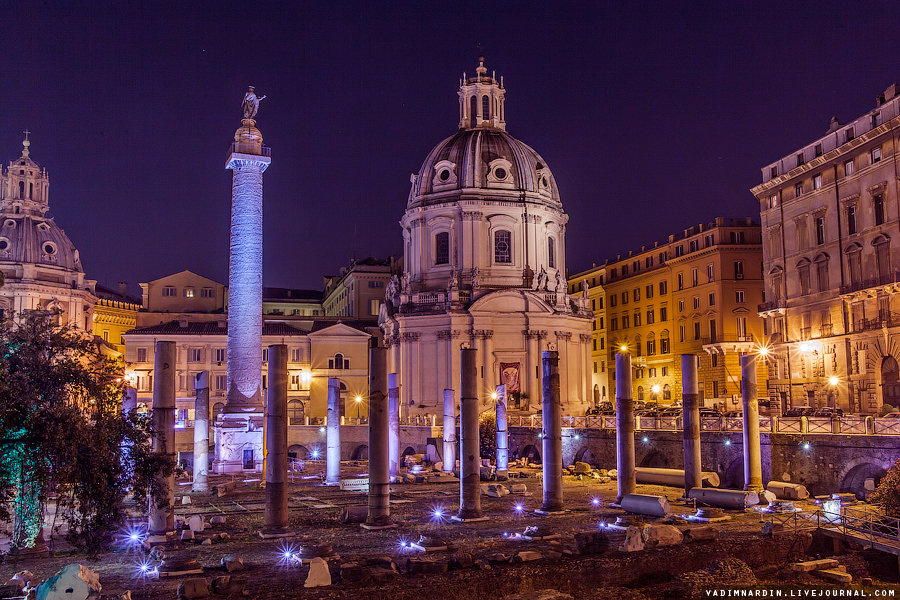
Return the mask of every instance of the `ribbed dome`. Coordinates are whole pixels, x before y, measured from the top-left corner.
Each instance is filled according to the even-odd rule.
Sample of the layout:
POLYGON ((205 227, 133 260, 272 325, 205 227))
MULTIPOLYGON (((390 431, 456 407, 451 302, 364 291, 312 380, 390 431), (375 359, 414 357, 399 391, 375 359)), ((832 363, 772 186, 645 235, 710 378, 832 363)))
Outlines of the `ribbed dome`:
POLYGON ((448 196, 459 196, 459 191, 471 188, 496 190, 501 197, 506 190, 513 201, 524 201, 523 192, 529 193, 527 199, 531 202, 537 201, 558 208, 561 204, 554 177, 539 154, 529 146, 501 130, 481 127, 462 129, 456 134, 438 144, 429 154, 422 166, 409 199, 408 208, 424 206, 448 201, 448 196))
POLYGON ((0 211, 0 263, 27 263, 61 267, 63 269, 74 272, 83 272, 78 252, 63 230, 50 219, 29 215, 18 215, 5 211, 0 211))

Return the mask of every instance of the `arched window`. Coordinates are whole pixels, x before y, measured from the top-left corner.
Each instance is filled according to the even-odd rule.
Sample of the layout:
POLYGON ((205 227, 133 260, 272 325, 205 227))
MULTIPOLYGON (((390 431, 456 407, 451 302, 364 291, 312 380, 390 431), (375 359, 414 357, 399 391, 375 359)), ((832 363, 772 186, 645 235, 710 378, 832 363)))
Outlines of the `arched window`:
POLYGON ((331 369, 341 370, 350 368, 349 363, 349 359, 345 359, 341 353, 336 353, 333 358, 330 358, 328 362, 328 368, 331 369))
POLYGON ((449 232, 441 232, 436 235, 435 242, 435 264, 438 265, 449 264, 449 232))
POLYGON ((784 299, 783 286, 783 270, 779 267, 777 267, 770 272, 772 283, 773 300, 777 303, 779 303, 784 299))
POLYGON ((19 199, 24 199, 25 195, 25 185, 24 181, 20 181, 19 184, 19 199))
POLYGON ((473 95, 471 98, 470 107, 470 117, 471 127, 476 127, 478 123, 477 120, 477 97, 473 95))
POLYGON ((829 275, 829 256, 823 253, 815 257, 815 261, 817 277, 817 288, 818 292, 822 292, 826 291, 830 288, 829 275))
POLYGON ((505 263, 507 264, 512 262, 511 243, 511 231, 499 230, 494 233, 494 263, 505 263))
POLYGON ((484 95, 482 98, 482 120, 489 120, 490 116, 490 101, 488 96, 484 95))
POLYGON ((862 249, 861 246, 855 244, 846 250, 851 285, 862 283, 861 253, 862 249))
POLYGON ((637 390, 638 394, 638 396, 637 400, 643 402, 644 400, 644 391, 642 386, 638 386, 637 390))
POLYGON ((886 283, 885 279, 890 280, 891 275, 890 266, 890 249, 889 240, 885 235, 880 235, 872 242, 875 249, 876 265, 879 279, 879 283, 886 283))
POLYGON ((595 405, 599 403, 600 399, 600 391, 599 387, 596 383, 593 387, 593 393, 594 403, 595 405))
POLYGON ((633 345, 635 349, 635 357, 642 357, 642 340, 640 335, 635 337, 633 345))
POLYGON ((548 240, 548 266, 551 268, 556 268, 555 253, 555 241, 551 236, 548 240))
POLYGON ((810 294, 811 290, 810 279, 810 264, 808 260, 804 259, 797 264, 800 287, 800 294, 803 296, 810 294))
POLYGON ((660 335, 660 350, 661 354, 666 354, 670 353, 670 346, 669 335, 668 330, 663 330, 660 335))
POLYGON ((663 388, 663 399, 666 400, 671 400, 671 389, 669 384, 665 384, 663 388))
POLYGON ((294 399, 289 401, 287 405, 287 409, 288 425, 303 425, 305 421, 304 406, 302 401, 294 399))

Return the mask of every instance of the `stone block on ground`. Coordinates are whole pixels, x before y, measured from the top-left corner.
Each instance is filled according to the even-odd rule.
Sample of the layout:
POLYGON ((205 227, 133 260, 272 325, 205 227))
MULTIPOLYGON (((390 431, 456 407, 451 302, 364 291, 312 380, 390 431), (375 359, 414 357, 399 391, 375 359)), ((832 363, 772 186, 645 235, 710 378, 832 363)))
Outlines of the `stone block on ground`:
POLYGON ((191 503, 191 497, 186 495, 182 497, 181 501, 182 505, 190 505, 191 503))
POLYGON ((231 572, 244 570, 245 567, 243 559, 241 557, 233 555, 225 555, 221 560, 221 565, 226 568, 229 573, 231 572))
POLYGON ((449 567, 449 560, 443 559, 437 559, 429 557, 409 557, 405 563, 405 568, 408 573, 412 573, 435 574, 447 572, 449 567))
POLYGON ((533 551, 519 551, 514 557, 514 562, 527 562, 536 560, 540 560, 542 556, 539 552, 533 551))
POLYGON ((177 593, 179 600, 188 600, 200 598, 205 598, 209 596, 209 587, 206 578, 190 578, 178 584, 177 593))
POLYGON ((719 535, 719 530, 710 526, 705 527, 697 527, 685 530, 683 533, 685 542, 690 542, 713 541, 717 540, 719 535))
POLYGON ((204 528, 204 518, 200 515, 194 515, 188 520, 188 524, 191 531, 196 532, 202 532, 204 528))
POLYGON ((601 554, 607 551, 609 546, 609 538, 600 531, 589 530, 575 533, 575 541, 578 553, 583 555, 596 554, 601 554))
POLYGON ((363 523, 367 520, 368 514, 368 506, 346 506, 341 508, 340 522, 345 524, 356 523, 363 523))
POLYGON ((620 551, 627 552, 640 551, 644 550, 644 545, 640 528, 633 526, 629 526, 626 530, 626 537, 623 545, 621 546, 620 551))
POLYGON ((218 525, 225 524, 227 520, 225 515, 217 515, 210 518, 210 523, 214 525, 218 525))
POLYGON ((27 586, 33 587, 36 581, 34 574, 31 571, 25 570, 18 572, 11 577, 10 581, 16 580, 21 581, 27 586))
POLYGON ((470 552, 464 551, 462 552, 458 552, 451 557, 450 568, 453 569, 463 569, 473 567, 476 560, 474 555, 470 552))
POLYGON ((510 484, 510 492, 516 494, 522 494, 527 493, 527 488, 526 484, 510 484))
POLYGON ((611 469, 607 471, 607 476, 609 476, 612 480, 616 480, 617 478, 617 469, 611 469))
POLYGON ((649 525, 642 530, 642 538, 646 546, 658 546, 677 545, 683 543, 683 535, 680 530, 671 525, 649 525))
POLYGON ((795 563, 790 568, 795 571, 802 572, 807 572, 816 570, 831 569, 837 567, 840 563, 834 559, 818 559, 820 560, 807 561, 795 563))
POLYGON ((331 575, 326 561, 320 557, 315 557, 310 562, 310 570, 304 585, 306 588, 326 586, 332 585, 331 575))
POLYGON ((813 572, 813 574, 821 578, 842 583, 852 583, 852 575, 844 571, 836 569, 829 569, 827 570, 818 570, 813 572))
POLYGON ((180 537, 181 541, 193 541, 195 538, 195 532, 190 529, 186 530, 182 530, 180 537))
POLYGON ((592 473, 593 469, 589 463, 581 462, 576 462, 574 470, 575 474, 588 474, 592 473))
POLYGON ((201 545, 210 545, 212 544, 212 540, 209 538, 207 538, 200 542, 201 545))
POLYGON ((84 565, 76 564, 69 564, 54 575, 37 586, 36 597, 40 600, 86 600, 89 594, 101 591, 99 576, 84 565))
POLYGON ((488 497, 499 498, 510 494, 510 492, 504 485, 498 484, 488 484, 486 494, 488 497))

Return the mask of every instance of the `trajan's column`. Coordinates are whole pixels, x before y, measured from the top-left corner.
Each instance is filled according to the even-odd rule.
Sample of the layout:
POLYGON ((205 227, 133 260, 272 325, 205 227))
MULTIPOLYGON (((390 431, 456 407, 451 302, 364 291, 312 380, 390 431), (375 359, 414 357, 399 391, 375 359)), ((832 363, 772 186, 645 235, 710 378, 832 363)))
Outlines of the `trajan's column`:
POLYGON ((250 87, 243 100, 243 118, 241 127, 236 131, 225 168, 233 170, 230 247, 227 349, 227 400, 222 413, 214 415, 215 453, 214 470, 218 473, 230 473, 248 469, 261 471, 263 458, 263 428, 264 412, 261 389, 262 339, 262 283, 263 219, 262 204, 263 196, 262 175, 270 163, 270 149, 263 146, 263 139, 254 119, 262 99, 255 94, 254 88, 250 87))

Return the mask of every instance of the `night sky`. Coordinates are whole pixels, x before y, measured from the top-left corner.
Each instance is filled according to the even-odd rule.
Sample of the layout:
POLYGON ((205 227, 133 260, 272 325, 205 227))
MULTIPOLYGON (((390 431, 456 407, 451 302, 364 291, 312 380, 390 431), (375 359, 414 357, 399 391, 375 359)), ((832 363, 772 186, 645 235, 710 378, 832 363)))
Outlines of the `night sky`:
POLYGON ((749 189, 761 181, 760 168, 824 134, 834 114, 844 123, 875 107, 875 97, 900 78, 896 47, 900 2, 487 2, 418 0, 395 2, 47 2, 4 2, 0 11, 0 79, 5 82, 0 153, 4 165, 20 155, 24 128, 31 130, 31 157, 50 171, 50 211, 80 251, 87 276, 113 288, 122 280, 132 285, 187 269, 227 284, 231 172, 224 169, 226 151, 241 117, 241 99, 248 84, 266 96, 256 120, 274 160, 264 176, 264 285, 321 289, 323 275, 334 274, 352 258, 401 254, 399 220, 405 209, 410 179, 432 147, 455 132, 458 122, 457 87, 463 71, 473 75, 481 43, 488 68, 506 81, 507 131, 540 152, 555 175, 569 220, 566 243, 570 274, 718 216, 757 216, 759 209, 749 189))

